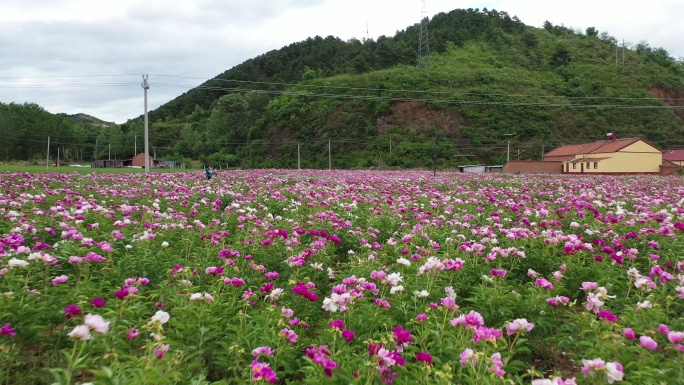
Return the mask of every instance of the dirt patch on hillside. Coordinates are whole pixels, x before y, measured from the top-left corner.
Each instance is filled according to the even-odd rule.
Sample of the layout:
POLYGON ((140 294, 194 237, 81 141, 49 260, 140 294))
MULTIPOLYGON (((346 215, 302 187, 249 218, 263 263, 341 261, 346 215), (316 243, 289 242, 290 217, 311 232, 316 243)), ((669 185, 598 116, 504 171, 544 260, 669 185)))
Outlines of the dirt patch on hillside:
POLYGON ((464 124, 464 119, 458 114, 452 111, 447 110, 435 109, 420 102, 414 101, 408 102, 399 102, 393 103, 390 114, 382 117, 377 120, 378 133, 387 133, 389 127, 396 126, 408 127, 416 129, 422 132, 428 132, 433 129, 437 129, 450 137, 460 137, 460 127, 464 124))
POLYGON ((663 100, 666 105, 673 107, 681 107, 679 108, 674 108, 673 110, 678 117, 684 122, 684 108, 680 108, 684 106, 684 93, 671 90, 661 87, 654 87, 649 90, 651 94, 663 100))

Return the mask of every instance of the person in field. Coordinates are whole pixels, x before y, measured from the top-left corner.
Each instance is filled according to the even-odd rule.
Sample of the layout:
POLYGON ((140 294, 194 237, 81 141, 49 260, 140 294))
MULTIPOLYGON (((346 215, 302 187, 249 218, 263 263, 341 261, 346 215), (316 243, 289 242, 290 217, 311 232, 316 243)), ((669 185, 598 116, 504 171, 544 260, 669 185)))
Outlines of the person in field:
POLYGON ((207 180, 211 180, 211 179, 213 175, 212 169, 210 165, 205 165, 205 173, 207 180))

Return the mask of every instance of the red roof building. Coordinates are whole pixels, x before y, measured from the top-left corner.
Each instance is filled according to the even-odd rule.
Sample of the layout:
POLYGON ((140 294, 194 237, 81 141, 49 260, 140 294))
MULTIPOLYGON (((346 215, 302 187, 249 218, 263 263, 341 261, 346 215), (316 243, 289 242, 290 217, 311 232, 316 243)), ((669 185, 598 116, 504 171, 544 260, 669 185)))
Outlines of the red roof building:
POLYGON ((544 161, 563 161, 563 173, 594 174, 659 174, 663 159, 662 151, 641 138, 618 139, 610 133, 607 140, 588 143, 561 146, 544 155, 544 161))
POLYGON ((684 166, 684 148, 679 148, 681 149, 675 149, 669 150, 663 153, 663 159, 672 163, 679 166, 684 166))

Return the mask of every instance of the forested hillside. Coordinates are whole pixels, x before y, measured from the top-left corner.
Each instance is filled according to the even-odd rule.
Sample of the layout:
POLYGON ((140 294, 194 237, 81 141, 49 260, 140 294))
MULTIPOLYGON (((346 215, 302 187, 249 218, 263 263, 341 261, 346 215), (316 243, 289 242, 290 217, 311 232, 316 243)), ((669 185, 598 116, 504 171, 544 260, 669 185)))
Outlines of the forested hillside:
MULTIPOLYGON (((643 41, 624 48, 607 32, 589 28, 584 32, 546 22, 543 28, 530 27, 506 13, 492 10, 457 10, 436 15, 428 22, 430 55, 428 65, 416 66, 420 27, 416 24, 392 36, 364 41, 314 37, 250 59, 191 90, 150 113, 150 143, 158 157, 201 159, 221 166, 242 167, 297 167, 308 168, 427 167, 435 160, 441 168, 467 163, 500 163, 509 158, 534 159, 559 144, 602 139, 610 131, 621 137, 641 136, 664 149, 684 145, 684 63, 671 58, 665 49, 651 47, 643 41)), ((142 116, 121 125, 89 126, 88 133, 98 135, 97 143, 115 146, 118 157, 131 157, 144 132, 142 116)), ((150 78, 151 87, 174 86, 178 79, 150 78)), ((71 130, 85 128, 71 119, 71 130)), ((33 109, 38 106, 9 106, 2 107, 33 109)), ((56 116, 51 129, 60 131, 56 116)), ((88 143, 92 157, 95 143, 88 143)), ((99 155, 109 148, 99 147, 99 155)))

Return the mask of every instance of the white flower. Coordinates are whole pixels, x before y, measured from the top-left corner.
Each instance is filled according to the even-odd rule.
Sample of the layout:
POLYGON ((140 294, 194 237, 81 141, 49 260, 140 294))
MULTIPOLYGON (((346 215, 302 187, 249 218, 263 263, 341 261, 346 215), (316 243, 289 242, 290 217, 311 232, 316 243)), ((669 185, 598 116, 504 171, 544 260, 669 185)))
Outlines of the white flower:
POLYGON ((90 334, 90 330, 88 326, 86 325, 79 325, 74 328, 71 332, 67 334, 69 337, 81 340, 88 340, 92 339, 92 335, 90 334))
POLYGON ((168 247, 169 245, 169 243, 167 241, 163 241, 161 245, 163 247, 168 247))
POLYGON ((339 299, 339 295, 335 293, 332 293, 330 298, 326 297, 323 302, 322 308, 325 310, 332 312, 336 312, 339 308, 338 299, 339 299))
POLYGON ((398 285, 400 286, 395 286, 390 289, 390 294, 396 294, 394 293, 398 292, 404 291, 404 286, 398 285))
POLYGON ((147 324, 151 326, 156 323, 164 324, 168 322, 170 318, 170 316, 167 312, 159 310, 152 316, 151 321, 147 324))
POLYGON ((386 276, 386 282, 392 286, 394 286, 398 285, 399 282, 403 281, 403 279, 399 273, 392 273, 386 276))
POLYGON ((407 266, 411 266, 411 262, 407 259, 402 257, 402 258, 397 259, 396 263, 409 267, 407 266))
POLYGON ((9 260, 8 263, 9 268, 17 267, 24 267, 28 265, 30 263, 29 262, 15 258, 13 258, 9 260))
POLYGON ((624 374, 622 371, 620 371, 616 363, 617 362, 609 362, 605 364, 605 367, 607 371, 607 379, 608 383, 612 383, 616 381, 622 381, 624 374))
POLYGON ((417 297, 422 298, 428 297, 429 296, 429 292, 426 290, 422 290, 420 291, 414 291, 414 295, 417 297))
POLYGON ((190 293, 189 299, 192 301, 194 301, 202 299, 202 294, 200 293, 192 293, 191 295, 190 293))

